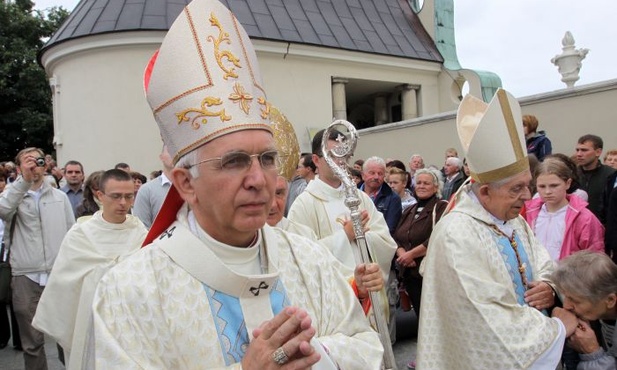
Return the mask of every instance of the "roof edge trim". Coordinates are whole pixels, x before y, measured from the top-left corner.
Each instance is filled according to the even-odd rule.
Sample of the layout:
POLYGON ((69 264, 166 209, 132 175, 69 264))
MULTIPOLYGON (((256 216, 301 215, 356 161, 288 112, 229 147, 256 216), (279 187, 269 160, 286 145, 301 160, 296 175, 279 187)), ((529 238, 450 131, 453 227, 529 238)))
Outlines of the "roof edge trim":
POLYGON ((60 60, 68 56, 85 51, 89 51, 100 48, 113 47, 132 45, 160 45, 167 31, 146 31, 141 30, 135 31, 118 32, 117 31, 72 39, 57 43, 46 49, 41 50, 39 54, 40 63, 46 71, 60 60))

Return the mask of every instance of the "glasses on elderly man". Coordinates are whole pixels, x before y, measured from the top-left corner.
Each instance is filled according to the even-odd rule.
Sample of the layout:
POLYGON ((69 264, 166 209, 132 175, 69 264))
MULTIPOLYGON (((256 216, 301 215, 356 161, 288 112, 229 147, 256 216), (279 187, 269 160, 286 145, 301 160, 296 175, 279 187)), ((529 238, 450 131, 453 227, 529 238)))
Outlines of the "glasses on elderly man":
POLYGON ((258 159, 263 170, 277 170, 280 164, 280 159, 277 151, 267 151, 259 154, 250 154, 242 152, 233 152, 227 153, 220 157, 216 157, 203 160, 188 167, 190 168, 209 162, 218 162, 218 168, 227 171, 238 171, 247 170, 251 166, 253 157, 258 159))

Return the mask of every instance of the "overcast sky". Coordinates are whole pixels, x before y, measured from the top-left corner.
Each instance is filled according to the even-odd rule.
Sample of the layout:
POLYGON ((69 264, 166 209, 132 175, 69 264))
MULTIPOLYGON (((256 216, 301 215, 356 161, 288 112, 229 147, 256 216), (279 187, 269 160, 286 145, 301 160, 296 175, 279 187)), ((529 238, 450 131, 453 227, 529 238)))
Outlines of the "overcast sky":
MULTIPOLYGON (((583 1, 565 0, 455 0, 455 27, 457 48, 459 60, 463 68, 485 70, 495 72, 501 77, 504 88, 519 97, 565 88, 557 69, 549 60, 563 51, 561 41, 566 31, 570 30, 576 42, 576 48, 586 48, 590 50, 584 61, 577 86, 605 80, 617 78, 617 47, 617 23, 614 18, 617 14, 617 0, 587 0, 583 1)), ((44 9, 53 6, 61 6, 72 11, 79 0, 34 0, 37 8, 44 9)))

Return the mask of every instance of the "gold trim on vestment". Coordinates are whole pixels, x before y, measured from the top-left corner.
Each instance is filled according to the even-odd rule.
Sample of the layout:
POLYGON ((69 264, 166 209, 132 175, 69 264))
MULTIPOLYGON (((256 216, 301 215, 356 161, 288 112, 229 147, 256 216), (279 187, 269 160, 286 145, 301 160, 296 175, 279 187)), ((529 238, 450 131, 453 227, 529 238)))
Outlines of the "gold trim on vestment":
MULTIPOLYGON (((517 124, 514 119, 510 104, 506 91, 502 89, 497 90, 497 95, 501 108, 511 142, 515 157, 517 161, 523 158, 527 154, 523 150, 520 139, 518 135, 517 124)), ((522 121, 520 124, 522 125, 522 121)))
POLYGON ((210 35, 206 39, 214 44, 214 57, 220 69, 224 72, 223 79, 226 80, 230 77, 234 78, 238 78, 235 68, 231 66, 226 67, 223 61, 224 58, 235 67, 242 68, 240 61, 230 50, 222 50, 221 45, 225 43, 231 45, 231 41, 229 37, 229 33, 224 30, 217 17, 216 17, 212 11, 209 20, 212 26, 218 28, 219 32, 217 37, 210 35))
POLYGON ((205 136, 182 149, 180 149, 173 159, 174 166, 179 160, 183 156, 203 145, 221 136, 238 131, 248 130, 253 129, 259 129, 267 131, 272 133, 272 129, 271 126, 265 123, 257 123, 253 124, 245 124, 225 127, 208 135, 205 136))
POLYGON ((471 175, 474 180, 482 184, 492 183, 518 174, 526 170, 529 170, 529 162, 526 156, 513 163, 503 167, 493 170, 481 173, 477 173, 471 172, 471 175))
POLYGON ((207 124, 207 117, 219 117, 222 122, 231 120, 231 116, 226 115, 225 109, 215 112, 209 111, 207 107, 218 106, 223 104, 219 98, 213 97, 207 97, 202 101, 200 109, 196 108, 189 108, 175 114, 178 120, 177 124, 181 124, 183 122, 190 122, 193 129, 197 130, 203 125, 207 124), (192 113, 196 115, 193 118, 189 117, 192 113))

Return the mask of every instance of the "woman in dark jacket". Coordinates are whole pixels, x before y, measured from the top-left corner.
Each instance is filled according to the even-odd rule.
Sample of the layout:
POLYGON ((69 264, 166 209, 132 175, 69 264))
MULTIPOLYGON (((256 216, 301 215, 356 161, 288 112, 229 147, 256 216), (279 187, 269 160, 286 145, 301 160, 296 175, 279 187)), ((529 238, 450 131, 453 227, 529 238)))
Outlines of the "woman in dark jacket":
POLYGON ((434 224, 440 219, 447 205, 446 201, 440 199, 443 182, 439 171, 430 169, 420 169, 415 172, 416 196, 418 202, 404 211, 393 236, 397 244, 396 260, 399 271, 399 279, 402 279, 405 289, 410 298, 415 313, 419 318, 422 279, 418 271, 420 263, 426 254, 429 238, 432 232, 434 224))
POLYGON ((552 154, 552 145, 550 140, 546 135, 544 131, 537 131, 539 123, 536 117, 532 115, 523 115, 523 124, 527 147, 528 154, 534 154, 539 161, 542 162, 546 156, 552 154))

